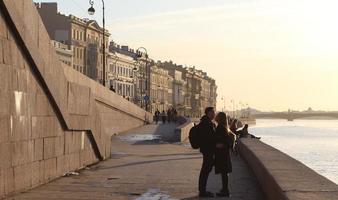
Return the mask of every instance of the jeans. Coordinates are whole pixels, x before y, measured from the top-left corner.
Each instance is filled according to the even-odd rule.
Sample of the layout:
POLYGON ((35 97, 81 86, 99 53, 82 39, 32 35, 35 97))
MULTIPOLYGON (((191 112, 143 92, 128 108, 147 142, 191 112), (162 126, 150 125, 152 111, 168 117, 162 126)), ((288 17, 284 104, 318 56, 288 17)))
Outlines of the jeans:
POLYGON ((199 181, 199 192, 206 192, 206 189, 208 177, 211 171, 212 171, 212 167, 214 166, 214 154, 212 153, 203 153, 203 162, 202 167, 200 172, 199 181))

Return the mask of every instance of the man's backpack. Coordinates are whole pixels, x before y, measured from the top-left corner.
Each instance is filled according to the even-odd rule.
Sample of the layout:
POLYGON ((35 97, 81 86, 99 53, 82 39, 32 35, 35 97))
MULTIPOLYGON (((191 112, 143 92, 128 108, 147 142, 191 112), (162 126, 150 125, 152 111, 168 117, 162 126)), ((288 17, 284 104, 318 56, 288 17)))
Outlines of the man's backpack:
POLYGON ((200 126, 200 125, 201 124, 198 124, 194 126, 190 129, 189 134, 189 140, 192 148, 195 149, 199 149, 201 144, 200 126))

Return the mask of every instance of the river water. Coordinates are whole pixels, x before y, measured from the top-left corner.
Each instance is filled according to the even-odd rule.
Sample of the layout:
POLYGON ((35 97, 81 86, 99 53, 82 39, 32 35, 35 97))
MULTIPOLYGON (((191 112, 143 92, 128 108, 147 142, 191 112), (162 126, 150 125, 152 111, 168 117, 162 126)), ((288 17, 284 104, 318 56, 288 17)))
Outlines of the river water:
POLYGON ((260 137, 262 141, 278 149, 303 163, 317 172, 338 184, 338 120, 296 120, 292 122, 289 122, 285 120, 262 119, 257 121, 257 125, 250 128, 250 133, 260 137))

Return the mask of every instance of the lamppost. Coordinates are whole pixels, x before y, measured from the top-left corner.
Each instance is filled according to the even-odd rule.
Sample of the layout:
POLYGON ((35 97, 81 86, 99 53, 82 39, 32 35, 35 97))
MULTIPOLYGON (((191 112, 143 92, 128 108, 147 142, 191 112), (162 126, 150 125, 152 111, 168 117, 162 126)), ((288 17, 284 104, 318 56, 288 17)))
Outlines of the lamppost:
MULTIPOLYGON (((105 7, 104 0, 102 0, 103 19, 103 33, 102 31, 103 39, 103 45, 102 43, 103 51, 103 74, 102 72, 103 79, 102 77, 103 82, 103 86, 106 86, 106 52, 105 35, 105 7)), ((94 2, 93 0, 89 0, 89 4, 92 6, 88 9, 88 14, 90 15, 94 15, 95 11, 94 6, 93 8, 94 2)))
POLYGON ((135 104, 136 104, 141 107, 142 107, 142 102, 140 102, 139 95, 139 93, 141 97, 142 87, 140 83, 140 81, 142 78, 141 74, 139 73, 140 69, 139 71, 140 66, 139 62, 136 60, 133 65, 134 65, 133 71, 134 77, 134 87, 135 91, 134 89, 135 95, 134 93, 135 104))
POLYGON ((231 100, 232 105, 233 109, 233 118, 235 118, 235 100, 231 100))
POLYGON ((140 47, 136 50, 137 54, 138 55, 136 55, 138 59, 142 58, 144 54, 145 58, 145 75, 146 73, 145 78, 145 92, 146 96, 144 98, 146 105, 145 109, 146 109, 147 112, 148 110, 148 104, 150 99, 149 95, 150 97, 149 83, 149 77, 148 60, 148 56, 147 49, 144 47, 140 47), (145 54, 141 53, 141 49, 142 50, 146 53, 145 54))
POLYGON ((223 105, 222 110, 224 112, 226 112, 226 108, 225 110, 226 106, 226 101, 224 96, 222 96, 221 100, 223 101, 223 105))

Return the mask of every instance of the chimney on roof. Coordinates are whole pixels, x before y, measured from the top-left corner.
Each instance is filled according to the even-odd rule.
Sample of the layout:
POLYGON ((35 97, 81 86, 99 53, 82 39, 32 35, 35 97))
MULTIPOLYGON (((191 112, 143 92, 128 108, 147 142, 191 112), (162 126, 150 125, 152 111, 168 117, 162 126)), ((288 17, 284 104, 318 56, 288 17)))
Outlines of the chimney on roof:
POLYGON ((58 7, 57 3, 49 2, 51 3, 41 3, 39 7, 37 8, 43 10, 47 13, 58 13, 58 7))

